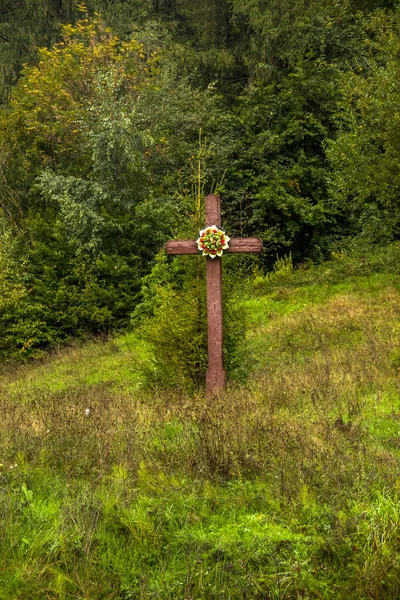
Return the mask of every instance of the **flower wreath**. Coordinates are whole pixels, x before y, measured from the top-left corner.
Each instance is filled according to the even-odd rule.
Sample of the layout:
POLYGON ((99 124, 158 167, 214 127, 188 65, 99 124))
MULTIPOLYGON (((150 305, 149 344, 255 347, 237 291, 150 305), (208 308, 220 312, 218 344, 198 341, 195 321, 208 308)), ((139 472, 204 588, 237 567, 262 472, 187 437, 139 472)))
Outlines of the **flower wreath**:
POLYGON ((211 225, 200 231, 200 237, 196 241, 199 251, 201 251, 203 256, 209 256, 213 258, 222 256, 224 250, 228 249, 228 243, 230 239, 223 230, 214 225, 211 225))

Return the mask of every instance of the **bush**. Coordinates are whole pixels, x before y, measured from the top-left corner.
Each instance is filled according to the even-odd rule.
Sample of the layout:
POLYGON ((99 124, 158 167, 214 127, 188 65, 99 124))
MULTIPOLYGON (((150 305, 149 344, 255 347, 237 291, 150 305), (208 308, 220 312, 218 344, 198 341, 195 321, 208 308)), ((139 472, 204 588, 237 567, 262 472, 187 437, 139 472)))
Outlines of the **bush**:
MULTIPOLYGON (((154 366, 152 371, 147 374, 149 383, 166 387, 177 386, 186 389, 198 389, 204 384, 207 367, 207 327, 205 262, 202 257, 176 257, 170 261, 166 257, 165 253, 161 253, 151 274, 146 278, 142 292, 144 301, 135 309, 132 320, 134 325, 139 325, 141 334, 153 347, 154 357, 154 366)), ((242 342, 245 336, 245 312, 238 302, 238 294, 235 290, 234 282, 228 279, 224 281, 224 360, 228 377, 243 375, 240 371, 243 361, 242 342)))

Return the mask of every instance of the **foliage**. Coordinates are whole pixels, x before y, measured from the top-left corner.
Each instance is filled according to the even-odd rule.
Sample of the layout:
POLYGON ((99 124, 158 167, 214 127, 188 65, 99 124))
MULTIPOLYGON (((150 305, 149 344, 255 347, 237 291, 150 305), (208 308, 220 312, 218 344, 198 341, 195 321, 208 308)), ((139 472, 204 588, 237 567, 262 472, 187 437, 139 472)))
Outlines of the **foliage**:
MULTIPOLYGON (((271 267, 277 251, 282 255, 291 252, 295 263, 310 257, 315 260, 322 260, 331 249, 332 239, 355 234, 354 224, 346 219, 346 200, 340 189, 342 179, 347 176, 341 164, 347 157, 347 151, 339 153, 340 131, 351 113, 346 108, 351 101, 346 98, 343 81, 348 81, 348 92, 353 95, 352 73, 364 73, 369 64, 386 56, 385 51, 378 51, 374 31, 378 31, 386 17, 355 12, 349 3, 341 5, 339 12, 327 2, 321 10, 309 3, 310 12, 298 14, 286 54, 284 48, 272 68, 256 70, 251 86, 242 94, 232 114, 232 159, 225 181, 229 202, 226 216, 233 231, 251 233, 255 231, 262 235, 266 247, 272 250, 266 262, 271 267), (335 148, 337 143, 336 160, 331 149, 328 161, 327 148, 335 148), (374 46, 376 58, 371 58, 371 50, 374 46), (296 36, 302 36, 301 44, 296 36)), ((268 18, 258 14, 259 36, 264 22, 267 31, 268 18)), ((359 162, 363 162, 365 153, 354 147, 353 152, 359 162)), ((354 186, 361 169, 353 167, 354 186)), ((385 223, 383 203, 376 208, 385 223)), ((284 28, 276 31, 277 35, 283 35, 284 28)), ((353 135, 358 136, 357 129, 353 128, 353 135)), ((376 181, 371 167, 371 178, 376 181)))
POLYGON ((149 383, 163 387, 171 386, 185 388, 188 384, 199 388, 204 382, 207 365, 207 331, 205 270, 203 262, 196 257, 189 262, 196 264, 185 265, 182 259, 175 259, 170 268, 163 253, 159 258, 152 272, 144 281, 144 305, 139 305, 133 319, 133 324, 142 314, 142 325, 139 333, 152 345, 154 356, 154 367, 148 374, 149 383), (143 322, 144 310, 148 311, 148 316, 143 322))
POLYGON ((322 144, 329 132, 329 118, 335 103, 335 68, 323 63, 310 62, 296 68, 289 78, 281 83, 267 86, 262 82, 254 85, 247 95, 243 97, 239 108, 236 135, 237 142, 232 167, 227 174, 226 184, 231 201, 228 206, 228 219, 236 229, 250 233, 257 232, 265 240, 266 245, 282 252, 292 251, 296 261, 305 255, 310 247, 317 245, 318 233, 326 228, 326 164, 322 144))
POLYGON ((368 49, 368 58, 352 71, 342 76, 341 81, 343 100, 336 118, 340 126, 340 132, 337 138, 327 142, 328 156, 333 167, 330 182, 332 202, 339 214, 342 222, 349 222, 355 234, 364 238, 370 243, 384 243, 398 236, 400 214, 398 201, 399 191, 397 185, 398 178, 399 124, 397 80, 399 75, 398 65, 400 48, 398 39, 399 15, 398 10, 391 15, 383 12, 376 13, 367 26, 368 36, 364 43, 368 49))
POLYGON ((28 63, 33 64, 37 57, 37 48, 54 43, 58 38, 61 23, 66 23, 73 19, 76 14, 76 0, 37 0, 33 2, 26 0, 6 0, 2 5, 0 11, 0 100, 6 100, 12 87, 16 82, 23 64, 28 63))
POLYGON ((398 599, 400 590, 398 525, 399 307, 398 103, 399 15, 396 0, 295 1, 227 0, 89 0, 87 9, 67 0, 5 1, 0 9, 0 85, 3 102, 0 119, 0 358, 42 356, 41 361, 13 368, 3 366, 0 384, 0 595, 2 600, 88 598, 253 598, 398 599), (267 250, 253 280, 237 285, 240 259, 225 257, 226 366, 231 376, 227 395, 208 400, 200 391, 206 365, 204 262, 198 257, 167 259, 159 252, 167 237, 196 237, 204 222, 201 200, 216 184, 223 197, 224 222, 230 235, 261 234, 267 250), (132 313, 136 332, 56 352, 57 343, 126 326, 132 313), (237 286, 254 294, 240 302, 231 292, 237 286), (200 129, 209 142, 196 151, 200 129), (53 346, 53 357, 42 355, 46 346, 53 346), (320 265, 297 264, 311 258, 320 265), (246 332, 246 357, 240 349, 246 332))
MULTIPOLYGON (((20 319, 30 320, 32 311, 38 315, 44 335, 32 337, 31 348, 85 332, 99 333, 125 324, 135 304, 143 275, 150 270, 151 260, 162 244, 175 218, 172 214, 182 208, 173 188, 177 185, 176 171, 181 167, 181 186, 185 186, 186 178, 185 169, 197 141, 199 125, 210 123, 210 133, 220 109, 209 91, 196 92, 184 78, 179 78, 174 65, 155 50, 148 51, 142 43, 134 40, 122 41, 105 28, 101 21, 84 19, 73 26, 65 26, 63 40, 51 50, 42 49, 40 65, 25 70, 15 90, 10 105, 2 112, 3 215, 19 240, 14 262, 22 255, 24 262, 22 284, 32 290, 19 311, 20 319)), ((12 352, 26 344, 15 337, 12 352)), ((21 329, 29 331, 27 322, 21 329)))
MULTIPOLYGON (((398 483, 398 365, 392 355, 400 352, 397 316, 400 304, 398 274, 333 278, 328 264, 310 268, 307 281, 304 270, 291 269, 289 258, 278 266, 266 294, 248 300, 251 326, 247 350, 258 357, 258 367, 252 372, 251 387, 230 386, 228 395, 207 400, 200 394, 143 391, 141 376, 146 351, 141 340, 121 335, 101 346, 99 342, 61 352, 41 362, 3 371, 0 390, 0 509, 2 517, 0 590, 4 600, 15 598, 129 598, 155 596, 161 598, 283 598, 308 597, 347 600, 382 598, 393 600, 399 596, 398 533, 399 512, 398 483)), ((396 248, 387 256, 380 255, 381 265, 390 273, 396 248)), ((357 272, 363 263, 347 256, 347 270, 357 272)), ((377 256, 366 260, 377 268, 377 256)))
MULTIPOLYGON (((305 2, 214 1, 89 1, 87 7, 61 2, 47 31, 35 19, 50 9, 49 0, 42 0, 32 12, 32 45, 43 40, 49 45, 37 50, 38 63, 25 66, 9 100, 0 110, 0 203, 4 234, 6 271, 13 274, 13 284, 23 291, 19 307, 8 311, 4 334, 13 356, 32 339, 31 352, 53 341, 125 326, 140 297, 141 286, 165 240, 182 232, 193 212, 188 200, 193 186, 193 167, 197 166, 197 141, 199 129, 207 139, 208 169, 202 188, 203 192, 222 180, 224 224, 233 235, 261 235, 266 250, 260 264, 268 270, 279 256, 291 255, 295 265, 307 259, 318 261, 352 244, 344 238, 359 237, 373 243, 395 239, 398 234, 396 143, 397 9, 392 1, 379 11, 380 0, 305 2), (13 338, 12 328, 27 332, 13 338), (94 13, 103 11, 105 20, 94 13)), ((8 7, 0 16, 0 36, 14 22, 8 7)), ((18 12, 25 4, 17 2, 18 12)))
MULTIPOLYGON (((207 364, 207 308, 205 273, 205 259, 201 257, 176 257, 169 263, 163 253, 159 256, 151 273, 144 280, 142 292, 143 301, 135 309, 132 319, 132 324, 139 327, 139 333, 153 349, 154 359, 152 368, 147 370, 148 384, 164 388, 199 389, 204 386, 207 364)), ((237 289, 237 282, 224 278, 224 300, 223 304, 224 322, 224 361, 229 378, 244 376, 244 364, 245 314, 239 303, 239 295, 237 289)))

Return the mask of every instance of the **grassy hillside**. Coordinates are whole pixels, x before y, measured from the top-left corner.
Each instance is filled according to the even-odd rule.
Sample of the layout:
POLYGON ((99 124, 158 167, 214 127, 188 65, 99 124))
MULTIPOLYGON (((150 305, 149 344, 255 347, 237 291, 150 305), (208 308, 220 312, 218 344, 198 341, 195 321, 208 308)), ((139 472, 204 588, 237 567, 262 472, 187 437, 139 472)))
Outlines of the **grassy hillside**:
POLYGON ((318 267, 293 271, 288 261, 281 261, 272 275, 249 281, 249 297, 243 302, 249 315, 248 354, 243 368, 248 374, 246 385, 232 382, 226 394, 217 399, 147 388, 145 375, 152 368, 151 351, 134 333, 61 351, 40 362, 3 370, 0 385, 0 600, 195 599, 251 599, 332 598, 344 600, 398 599, 400 595, 400 516, 399 501, 400 415, 399 382, 400 249, 395 247, 369 258, 348 259, 345 255, 318 267))

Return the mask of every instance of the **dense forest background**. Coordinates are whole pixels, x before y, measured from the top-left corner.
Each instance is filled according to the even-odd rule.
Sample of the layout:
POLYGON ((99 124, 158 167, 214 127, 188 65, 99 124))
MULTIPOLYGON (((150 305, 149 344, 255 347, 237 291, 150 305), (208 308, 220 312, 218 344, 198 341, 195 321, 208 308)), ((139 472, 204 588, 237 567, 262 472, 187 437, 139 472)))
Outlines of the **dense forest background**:
POLYGON ((202 221, 200 199, 212 190, 223 194, 224 225, 230 234, 262 236, 266 251, 257 268, 269 269, 277 257, 292 257, 293 262, 320 261, 334 253, 387 244, 399 238, 400 138, 400 9, 398 1, 350 0, 89 0, 81 5, 73 0, 3 0, 0 13, 0 358, 25 358, 63 340, 126 326, 148 300, 155 282, 175 280, 183 288, 181 265, 168 270, 159 250, 170 236, 194 235, 202 221))

